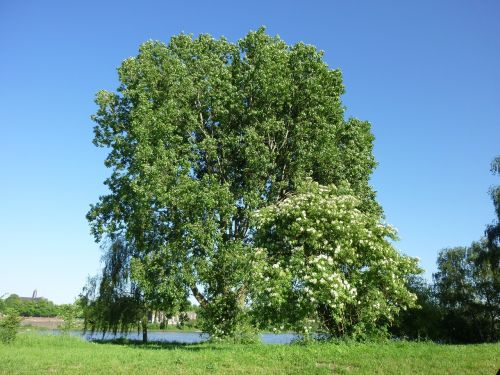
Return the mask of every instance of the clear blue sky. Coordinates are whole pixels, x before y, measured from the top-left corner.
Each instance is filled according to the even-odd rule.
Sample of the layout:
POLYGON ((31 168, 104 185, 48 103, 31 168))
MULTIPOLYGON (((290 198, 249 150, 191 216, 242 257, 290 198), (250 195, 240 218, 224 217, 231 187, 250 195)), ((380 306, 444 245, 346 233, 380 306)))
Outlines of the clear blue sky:
POLYGON ((372 181, 389 222, 399 229, 401 240, 397 245, 401 251, 419 257, 428 277, 434 272, 437 252, 447 246, 466 245, 482 236, 486 224, 495 218, 487 191, 490 185, 500 183, 500 179, 489 174, 489 165, 493 157, 500 154, 500 3, 496 1, 268 1, 245 2, 227 1, 156 2, 96 1, 0 1, 0 293, 30 295, 36 287, 39 294, 59 303, 74 301, 89 274, 97 273, 101 251, 91 238, 85 216, 89 207, 105 190, 102 182, 109 172, 103 166, 104 151, 92 146, 92 123, 89 118, 96 108, 93 102, 94 94, 101 88, 113 90, 118 86, 116 69, 123 59, 136 54, 139 44, 149 39, 168 41, 169 37, 182 31, 195 34, 207 33, 235 40, 264 24, 270 34, 278 34, 288 43, 303 41, 324 50, 329 66, 342 69, 347 90, 344 101, 350 115, 371 121, 376 138, 375 155, 379 164, 372 181))

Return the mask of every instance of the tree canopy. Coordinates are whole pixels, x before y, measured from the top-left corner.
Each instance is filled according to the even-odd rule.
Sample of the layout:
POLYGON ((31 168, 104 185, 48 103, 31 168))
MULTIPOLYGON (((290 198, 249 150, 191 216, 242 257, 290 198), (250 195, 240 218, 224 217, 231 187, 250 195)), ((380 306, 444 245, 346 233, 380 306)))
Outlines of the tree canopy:
POLYGON ((473 342, 496 341, 500 338, 500 270, 491 268, 490 264, 481 260, 481 256, 487 249, 487 244, 483 241, 474 243, 469 247, 461 247, 445 249, 440 252, 438 259, 438 271, 434 276, 437 296, 443 311, 443 317, 441 321, 441 328, 445 337, 449 340, 459 342, 473 342))
POLYGON ((302 43, 288 45, 278 37, 269 36, 262 27, 235 43, 205 35, 196 38, 183 34, 171 38, 168 44, 150 41, 141 45, 138 55, 125 60, 118 70, 120 85, 116 92, 100 91, 95 98, 99 108, 95 116, 94 145, 111 149, 104 163, 113 171, 105 183, 110 190, 90 210, 87 216, 97 242, 107 235, 121 233, 136 249, 141 259, 132 263, 132 275, 143 291, 156 290, 174 304, 191 294, 199 301, 206 332, 228 336, 241 324, 249 297, 255 227, 251 217, 255 211, 283 200, 307 178, 323 185, 348 185, 361 210, 379 217, 382 211, 369 184, 369 177, 376 164, 372 152, 374 138, 368 122, 352 118, 345 120, 341 98, 344 88, 340 71, 329 67, 323 60, 323 53, 313 46, 302 43))

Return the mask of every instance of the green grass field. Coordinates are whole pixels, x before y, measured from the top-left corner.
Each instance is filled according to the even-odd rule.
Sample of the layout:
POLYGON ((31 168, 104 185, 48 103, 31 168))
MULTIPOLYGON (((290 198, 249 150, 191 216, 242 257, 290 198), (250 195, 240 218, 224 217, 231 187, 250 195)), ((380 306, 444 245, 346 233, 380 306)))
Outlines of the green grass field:
POLYGON ((200 344, 188 345, 158 344, 138 345, 131 344, 93 343, 75 337, 43 335, 32 333, 19 334, 17 341, 10 345, 0 344, 0 374, 199 374, 212 373, 245 374, 428 374, 495 374, 500 366, 500 344, 463 345, 441 345, 430 343, 392 342, 380 344, 360 344, 356 343, 295 345, 263 345, 200 344))

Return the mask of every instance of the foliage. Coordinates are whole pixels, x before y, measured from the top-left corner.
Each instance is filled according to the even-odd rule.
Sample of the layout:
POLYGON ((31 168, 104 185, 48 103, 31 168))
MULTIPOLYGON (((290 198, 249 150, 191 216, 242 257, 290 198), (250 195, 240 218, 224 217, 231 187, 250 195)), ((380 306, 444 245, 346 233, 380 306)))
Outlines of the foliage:
POLYGON ((477 262, 487 246, 486 242, 474 243, 469 247, 461 247, 445 249, 440 252, 438 259, 438 271, 434 276, 437 296, 440 304, 444 310, 444 314, 441 324, 446 339, 455 342, 475 342, 496 341, 500 339, 500 270, 491 268, 489 263, 477 262))
POLYGON ((439 300, 436 295, 434 286, 428 283, 421 277, 410 277, 407 286, 409 291, 413 293, 417 296, 416 306, 401 312, 397 317, 394 323, 390 328, 390 333, 397 337, 414 340, 443 340, 443 333, 441 327, 444 309, 439 305, 439 300))
POLYGON ((25 313, 27 309, 24 305, 26 303, 16 294, 11 294, 5 299, 4 304, 6 309, 10 309, 15 310, 20 314, 25 313))
POLYGON ((254 259, 253 280, 255 292, 252 298, 258 320, 307 333, 318 323, 317 328, 335 336, 347 336, 364 337, 384 329, 402 309, 413 306, 416 298, 405 286, 410 276, 420 272, 416 259, 400 255, 388 240, 396 238, 395 229, 382 223, 380 214, 376 211, 366 210, 351 188, 346 185, 326 186, 308 180, 298 188, 297 193, 274 205, 269 206, 257 212, 258 229, 255 235, 255 241, 258 248, 254 259))
POLYGON ((70 304, 60 306, 60 314, 64 322, 59 327, 62 332, 69 335, 69 331, 76 327, 76 319, 79 310, 79 306, 70 304))
POLYGON ((28 299, 22 299, 16 294, 12 294, 3 301, 4 309, 13 309, 17 311, 21 316, 26 317, 30 316, 39 317, 56 317, 59 313, 58 306, 51 301, 44 298, 28 299))
POLYGON ((146 341, 147 339, 147 308, 141 291, 136 284, 130 278, 130 263, 135 249, 120 238, 113 238, 103 258, 104 264, 102 274, 90 279, 79 300, 84 315, 84 330, 99 331, 105 332, 112 331, 115 335, 118 331, 126 332, 135 327, 142 330, 146 341))
MULTIPOLYGON (((448 340, 456 342, 479 342, 500 340, 500 185, 490 189, 496 215, 495 221, 486 228, 486 238, 479 242, 475 242, 469 247, 461 247, 445 249, 439 254, 438 261, 439 272, 434 275, 437 296, 441 306, 444 310, 444 316, 441 324, 444 331, 444 337, 448 340)), ((496 157, 492 163, 491 171, 495 174, 500 174, 500 157, 496 157)))
POLYGON ((324 185, 348 181, 362 208, 380 211, 368 182, 375 163, 372 153, 373 138, 369 123, 355 119, 345 120, 340 96, 344 91, 340 70, 331 70, 323 60, 323 54, 313 46, 300 43, 290 46, 277 37, 271 37, 261 28, 235 43, 205 35, 194 38, 183 34, 172 37, 168 45, 150 40, 142 45, 137 56, 125 60, 119 69, 120 86, 117 92, 99 91, 96 100, 99 108, 95 116, 94 144, 111 149, 105 163, 113 171, 105 182, 110 192, 93 205, 87 216, 97 241, 103 236, 123 232, 127 240, 132 242, 140 255, 132 264, 133 278, 144 292, 157 291, 156 300, 165 300, 174 306, 183 303, 189 293, 199 301, 207 332, 218 335, 231 335, 242 324, 249 287, 253 229, 250 220, 252 212, 285 198, 307 176, 324 185))
POLYGON ((19 329, 21 320, 19 316, 17 311, 13 309, 6 309, 3 317, 0 321, 0 342, 7 344, 12 343, 16 338, 17 333, 19 329))
MULTIPOLYGON (((441 341, 466 343, 473 342, 495 341, 500 340, 500 195, 500 186, 489 189, 495 207, 496 217, 495 221, 486 227, 486 238, 467 247, 448 248, 441 251, 438 257, 438 271, 434 276, 435 285, 431 286, 426 285, 422 280, 413 280, 409 287, 418 297, 417 304, 422 305, 420 309, 411 309, 401 315, 392 331, 395 335, 412 338, 428 338, 441 341)), ((492 162, 492 173, 500 173, 500 156, 492 162)))
MULTIPOLYGON (((490 194, 493 202, 496 215, 495 221, 492 224, 488 225, 485 232, 486 236, 486 244, 478 258, 478 262, 482 263, 489 264, 493 272, 500 270, 500 185, 490 188, 490 194)), ((500 175, 500 156, 493 160, 491 167, 492 174, 500 175)))

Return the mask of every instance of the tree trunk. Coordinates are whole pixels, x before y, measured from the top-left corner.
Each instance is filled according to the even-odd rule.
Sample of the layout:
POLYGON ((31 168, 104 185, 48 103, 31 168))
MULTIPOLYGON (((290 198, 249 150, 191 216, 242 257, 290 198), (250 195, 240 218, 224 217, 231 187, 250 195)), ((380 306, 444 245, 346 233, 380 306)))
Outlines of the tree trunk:
POLYGON ((145 314, 142 319, 142 341, 145 345, 147 342, 147 329, 148 319, 147 314, 145 314))
POLYGON ((330 334, 338 334, 339 332, 338 325, 333 318, 331 309, 328 305, 324 304, 319 304, 317 308, 317 312, 321 321, 327 329, 328 330, 330 334))

